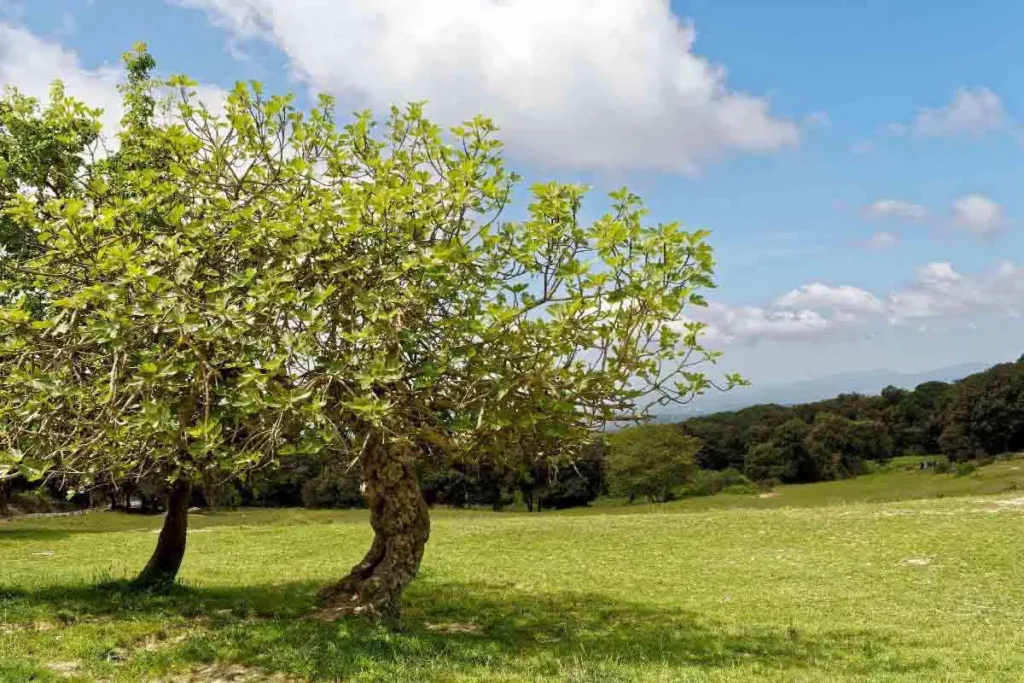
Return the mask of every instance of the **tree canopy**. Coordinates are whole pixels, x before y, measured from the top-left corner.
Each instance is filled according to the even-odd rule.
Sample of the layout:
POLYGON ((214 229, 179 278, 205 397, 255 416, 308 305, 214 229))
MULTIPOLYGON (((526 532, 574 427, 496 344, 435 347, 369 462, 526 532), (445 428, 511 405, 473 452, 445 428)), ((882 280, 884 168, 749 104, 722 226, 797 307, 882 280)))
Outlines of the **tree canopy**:
MULTIPOLYGON (((289 457, 326 452, 358 464, 376 538, 365 559, 324 595, 327 610, 396 617, 402 592, 417 571, 429 530, 428 514, 417 479, 417 463, 433 454, 500 460, 528 441, 530 461, 571 461, 592 443, 595 431, 610 421, 644 421, 654 406, 682 402, 715 386, 696 366, 718 358, 698 343, 702 326, 683 315, 712 285, 713 256, 704 231, 687 231, 678 223, 648 224, 641 200, 625 189, 611 194, 612 210, 590 223, 581 219, 586 187, 556 183, 534 184, 524 220, 502 219, 519 178, 505 168, 494 125, 480 117, 445 132, 425 118, 421 103, 393 109, 382 126, 365 111, 339 129, 329 97, 305 113, 287 97, 268 97, 259 84, 237 85, 217 112, 198 100, 188 78, 153 79, 153 57, 142 47, 126 56, 125 114, 115 152, 79 163, 70 189, 54 194, 18 183, 5 186, 4 217, 39 247, 19 254, 3 286, 12 295, 0 314, 0 428, 6 466, 34 473, 58 473, 85 487, 103 478, 155 474, 167 482, 174 501, 149 570, 173 578, 184 550, 185 500, 191 485, 211 473, 228 477, 289 457)), ((16 126, 50 117, 52 108, 10 107, 16 126)), ((69 106, 91 135, 98 131, 95 111, 69 106)), ((57 127, 78 128, 59 110, 57 127)))
POLYGON ((607 466, 610 490, 613 494, 628 497, 631 502, 637 496, 656 501, 666 501, 673 490, 683 485, 697 469, 696 455, 701 443, 674 425, 655 424, 625 429, 608 436, 609 447, 607 458, 607 466))

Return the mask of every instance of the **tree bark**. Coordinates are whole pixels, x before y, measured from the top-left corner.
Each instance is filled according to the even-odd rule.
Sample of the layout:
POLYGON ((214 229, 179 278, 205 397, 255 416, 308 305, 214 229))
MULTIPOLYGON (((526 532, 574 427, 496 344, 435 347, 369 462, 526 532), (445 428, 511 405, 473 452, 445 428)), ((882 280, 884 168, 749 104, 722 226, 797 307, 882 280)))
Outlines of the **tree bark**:
POLYGON ((521 491, 523 495, 524 501, 527 507, 528 512, 532 513, 534 510, 534 499, 533 492, 532 488, 521 487, 521 491))
POLYGON ((9 485, 6 479, 0 479, 0 515, 5 517, 10 515, 9 502, 9 485))
POLYGON ((218 508, 218 494, 217 487, 212 478, 209 474, 204 472, 203 477, 203 483, 202 490, 203 496, 206 506, 207 512, 216 512, 218 508))
POLYGON ((346 577, 321 592, 322 607, 318 618, 332 619, 351 614, 363 615, 394 625, 400 620, 402 593, 417 574, 429 535, 429 512, 418 482, 412 455, 390 447, 377 435, 372 435, 362 459, 362 491, 371 515, 371 525, 375 533, 372 545, 363 560, 353 567, 346 577))
POLYGON ((146 587, 165 587, 173 584, 182 563, 186 547, 188 519, 188 508, 191 490, 191 486, 188 482, 180 480, 173 483, 167 495, 167 511, 154 553, 146 566, 136 580, 137 584, 146 587))

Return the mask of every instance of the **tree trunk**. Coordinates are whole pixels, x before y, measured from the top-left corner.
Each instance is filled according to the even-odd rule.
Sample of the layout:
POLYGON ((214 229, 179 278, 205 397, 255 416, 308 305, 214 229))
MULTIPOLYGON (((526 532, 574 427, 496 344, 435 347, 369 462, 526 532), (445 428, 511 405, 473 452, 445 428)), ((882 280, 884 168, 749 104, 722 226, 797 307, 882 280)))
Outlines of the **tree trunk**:
POLYGON ((212 478, 208 473, 204 472, 203 477, 203 486, 202 491, 207 512, 216 512, 218 508, 218 494, 217 487, 212 478))
POLYGON ((9 485, 7 479, 0 479, 0 515, 5 517, 10 515, 9 502, 9 485))
POLYGON ((137 584, 148 587, 165 587, 173 584, 182 563, 186 547, 188 519, 188 509, 191 487, 188 482, 180 480, 173 483, 167 495, 167 510, 164 522, 155 551, 145 568, 136 580, 137 584))
POLYGON ((532 488, 523 487, 521 490, 523 494, 524 500, 528 510, 528 512, 532 513, 534 509, 534 498, 532 488))
POLYGON ((362 491, 371 515, 371 524, 375 534, 371 547, 361 562, 354 566, 346 577, 321 592, 322 608, 318 618, 332 619, 349 614, 363 615, 395 625, 401 617, 401 595, 418 571, 429 535, 429 512, 417 479, 413 459, 410 454, 391 448, 377 435, 371 435, 362 460, 362 491))

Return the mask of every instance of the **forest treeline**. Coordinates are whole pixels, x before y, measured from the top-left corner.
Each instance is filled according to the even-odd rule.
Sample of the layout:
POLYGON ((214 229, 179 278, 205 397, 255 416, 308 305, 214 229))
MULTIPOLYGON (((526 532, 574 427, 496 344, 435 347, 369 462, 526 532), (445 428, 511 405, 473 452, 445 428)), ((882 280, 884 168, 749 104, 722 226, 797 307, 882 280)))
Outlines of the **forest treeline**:
POLYGON ((884 460, 896 455, 940 454, 957 463, 1024 449, 1024 356, 1015 363, 1002 363, 953 383, 927 382, 910 390, 889 386, 877 395, 843 394, 824 401, 791 406, 765 405, 690 419, 678 427, 702 442, 696 458, 700 467, 712 470, 739 468, 754 480, 776 480, 786 483, 804 483, 852 476, 864 471, 866 462, 884 460))
MULTIPOLYGON (((488 460, 480 463, 423 462, 418 473, 426 500, 432 505, 502 509, 515 505, 534 511, 586 505, 605 493, 633 499, 664 500, 683 495, 709 495, 724 490, 751 490, 754 484, 808 483, 856 476, 896 455, 944 455, 953 463, 1024 450, 1024 357, 1016 362, 997 365, 953 383, 927 382, 909 390, 890 386, 877 395, 843 394, 827 400, 790 406, 761 405, 694 418, 675 424, 652 424, 627 428, 599 440, 571 465, 554 466, 541 459, 517 458, 514 464, 488 460)), ((361 507, 359 470, 329 459, 301 459, 277 469, 253 472, 243 481, 209 482, 193 494, 193 504, 204 507, 263 506, 298 506, 318 508, 361 507)), ((74 502, 79 505, 130 507, 146 512, 160 512, 163 503, 161 482, 144 480, 112 484, 74 502)), ((42 505, 60 493, 56 482, 39 489, 17 480, 6 483, 1 503, 13 496, 25 506, 42 505)))

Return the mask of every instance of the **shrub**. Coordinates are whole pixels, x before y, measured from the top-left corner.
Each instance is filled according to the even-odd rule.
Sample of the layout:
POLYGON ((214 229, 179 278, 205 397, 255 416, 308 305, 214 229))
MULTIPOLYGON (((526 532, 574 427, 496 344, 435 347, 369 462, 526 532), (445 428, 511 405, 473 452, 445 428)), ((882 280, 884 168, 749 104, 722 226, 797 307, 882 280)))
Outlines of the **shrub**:
POLYGON ((683 487, 679 492, 682 497, 694 497, 709 496, 721 493, 746 494, 755 494, 759 492, 758 486, 735 468, 729 468, 721 471, 697 470, 690 483, 683 487))
POLYGON ((977 471, 978 467, 976 463, 969 461, 957 463, 955 467, 955 476, 960 477, 967 476, 977 471))
POLYGON ((736 484, 728 486, 722 489, 721 493, 736 495, 752 495, 760 493, 760 489, 753 481, 746 484, 736 484))

